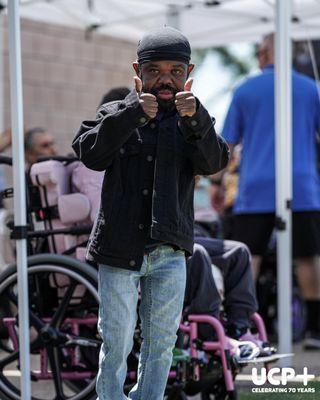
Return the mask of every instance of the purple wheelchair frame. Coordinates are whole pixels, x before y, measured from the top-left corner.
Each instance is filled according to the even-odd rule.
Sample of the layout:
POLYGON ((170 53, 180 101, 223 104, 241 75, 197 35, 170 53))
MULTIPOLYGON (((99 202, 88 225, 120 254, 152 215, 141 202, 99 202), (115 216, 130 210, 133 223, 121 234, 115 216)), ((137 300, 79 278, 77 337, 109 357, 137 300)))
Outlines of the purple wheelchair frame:
MULTIPOLYGON (((196 344, 199 340, 198 333, 198 323, 205 323, 210 324, 217 336, 217 341, 204 341, 200 348, 208 353, 217 354, 221 357, 225 385, 228 392, 234 391, 234 384, 233 375, 230 364, 230 350, 222 323, 217 319, 211 316, 205 315, 189 315, 188 319, 189 324, 180 323, 179 330, 189 336, 189 341, 190 353, 192 360, 199 360, 198 348, 196 344)), ((71 325, 71 332, 75 335, 79 335, 79 326, 84 325, 93 327, 97 325, 97 317, 87 318, 67 318, 63 323, 67 325, 71 325)), ((32 372, 32 375, 38 380, 45 380, 52 379, 52 373, 48 371, 49 364, 46 349, 40 350, 40 362, 41 368, 39 372, 32 372)), ((7 328, 12 341, 14 350, 18 350, 19 344, 17 333, 15 329, 16 319, 11 317, 2 319, 7 328)), ((265 326, 261 316, 257 313, 252 314, 252 320, 256 327, 258 332, 259 339, 263 341, 267 341, 267 336, 265 326)), ((78 372, 61 372, 62 379, 74 380, 78 380, 95 377, 91 371, 78 372)), ((69 349, 73 367, 84 366, 80 361, 76 349, 69 349)), ((193 379, 196 381, 201 380, 199 363, 193 363, 193 379)), ((131 381, 136 380, 136 371, 128 371, 127 378, 131 381)), ((177 375, 176 371, 171 370, 169 375, 169 379, 174 379, 177 375)), ((44 322, 50 323, 50 318, 43 318, 44 322)))

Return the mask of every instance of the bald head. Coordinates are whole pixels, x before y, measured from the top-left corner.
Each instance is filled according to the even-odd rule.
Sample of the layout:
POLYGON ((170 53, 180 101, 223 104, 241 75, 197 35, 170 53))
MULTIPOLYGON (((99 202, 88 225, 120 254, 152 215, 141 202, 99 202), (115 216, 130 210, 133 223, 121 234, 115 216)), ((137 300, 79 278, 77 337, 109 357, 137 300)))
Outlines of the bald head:
POLYGON ((274 64, 274 34, 272 33, 267 35, 266 35, 259 46, 258 52, 258 56, 259 66, 262 70, 266 65, 270 64, 274 64))

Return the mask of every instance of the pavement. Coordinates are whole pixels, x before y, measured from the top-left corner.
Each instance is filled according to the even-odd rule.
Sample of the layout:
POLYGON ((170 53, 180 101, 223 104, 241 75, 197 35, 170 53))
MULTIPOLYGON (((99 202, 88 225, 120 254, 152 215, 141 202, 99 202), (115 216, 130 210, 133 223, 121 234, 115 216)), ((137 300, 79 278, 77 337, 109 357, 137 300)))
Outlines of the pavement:
MULTIPOLYGON (((304 366, 308 368, 308 373, 316 375, 316 379, 320 381, 320 351, 304 351, 301 344, 294 344, 293 349, 294 355, 289 365, 295 369, 296 374, 302 374, 304 366)), ((237 377, 236 382, 237 387, 249 389, 254 386, 252 382, 251 375, 254 365, 245 367, 237 377)), ((48 394, 53 381, 41 381, 40 383, 32 384, 33 388, 37 387, 37 397, 46 400, 50 399, 48 394)), ((20 372, 13 369, 7 371, 10 378, 15 384, 19 385, 20 372)), ((39 367, 34 359, 31 359, 32 368, 38 369, 39 367)), ((188 400, 200 400, 200 396, 194 396, 192 397, 188 397, 188 400)), ((273 363, 271 367, 281 367, 281 362, 273 363)), ((3 357, 4 353, 0 351, 0 359, 3 357)), ((2 400, 0 396, 0 400, 2 400)), ((259 372, 259 365, 258 370, 259 372)))

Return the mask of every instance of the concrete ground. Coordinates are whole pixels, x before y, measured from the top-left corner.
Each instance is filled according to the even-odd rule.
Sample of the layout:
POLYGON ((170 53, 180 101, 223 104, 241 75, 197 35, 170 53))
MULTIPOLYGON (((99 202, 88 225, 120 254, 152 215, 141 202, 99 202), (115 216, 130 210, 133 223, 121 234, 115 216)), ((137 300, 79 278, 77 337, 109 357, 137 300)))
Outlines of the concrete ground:
MULTIPOLYGON (((302 374, 304 366, 308 368, 308 373, 316 375, 316 379, 320 380, 320 351, 303 351, 301 344, 294 345, 294 350, 295 355, 292 359, 292 363, 291 365, 295 370, 297 374, 302 374)), ((237 376, 236 383, 237 387, 241 388, 241 392, 251 392, 251 388, 254 387, 251 378, 251 371, 252 367, 247 367, 237 376)), ((43 381, 36 384, 37 388, 37 397, 44 400, 50 400, 48 395, 52 382, 50 381, 43 381)), ((8 371, 8 375, 15 384, 19 385, 19 371, 12 369, 8 371)), ((200 400, 200 395, 187 398, 190 400, 200 400)), ((38 367, 32 359, 32 368, 38 368, 38 367)), ((272 366, 281 366, 279 362, 272 364, 272 366)), ((4 353, 0 351, 0 359, 3 357, 4 353)), ((35 387, 34 382, 31 386, 35 387)), ((308 399, 307 395, 305 399, 308 399)), ((4 400, 1 397, 0 400, 4 400)))

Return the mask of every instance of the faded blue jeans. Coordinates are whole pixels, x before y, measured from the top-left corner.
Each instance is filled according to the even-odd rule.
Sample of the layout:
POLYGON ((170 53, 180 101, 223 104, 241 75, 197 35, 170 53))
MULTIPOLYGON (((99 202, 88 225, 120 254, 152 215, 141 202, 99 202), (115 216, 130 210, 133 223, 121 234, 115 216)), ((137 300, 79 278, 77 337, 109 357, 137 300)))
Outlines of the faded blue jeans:
POLYGON ((101 301, 99 312, 98 330, 103 340, 100 352, 99 363, 99 369, 96 387, 99 400, 163 400, 167 380, 172 360, 172 352, 175 342, 183 305, 186 275, 185 260, 184 252, 175 250, 169 246, 164 245, 158 247, 148 255, 144 256, 143 264, 140 271, 131 271, 103 265, 99 265, 99 292, 101 301), (126 398, 123 389, 127 371, 127 358, 133 346, 133 337, 137 319, 138 288, 140 282, 141 300, 139 311, 143 339, 139 361, 137 383, 126 398))

